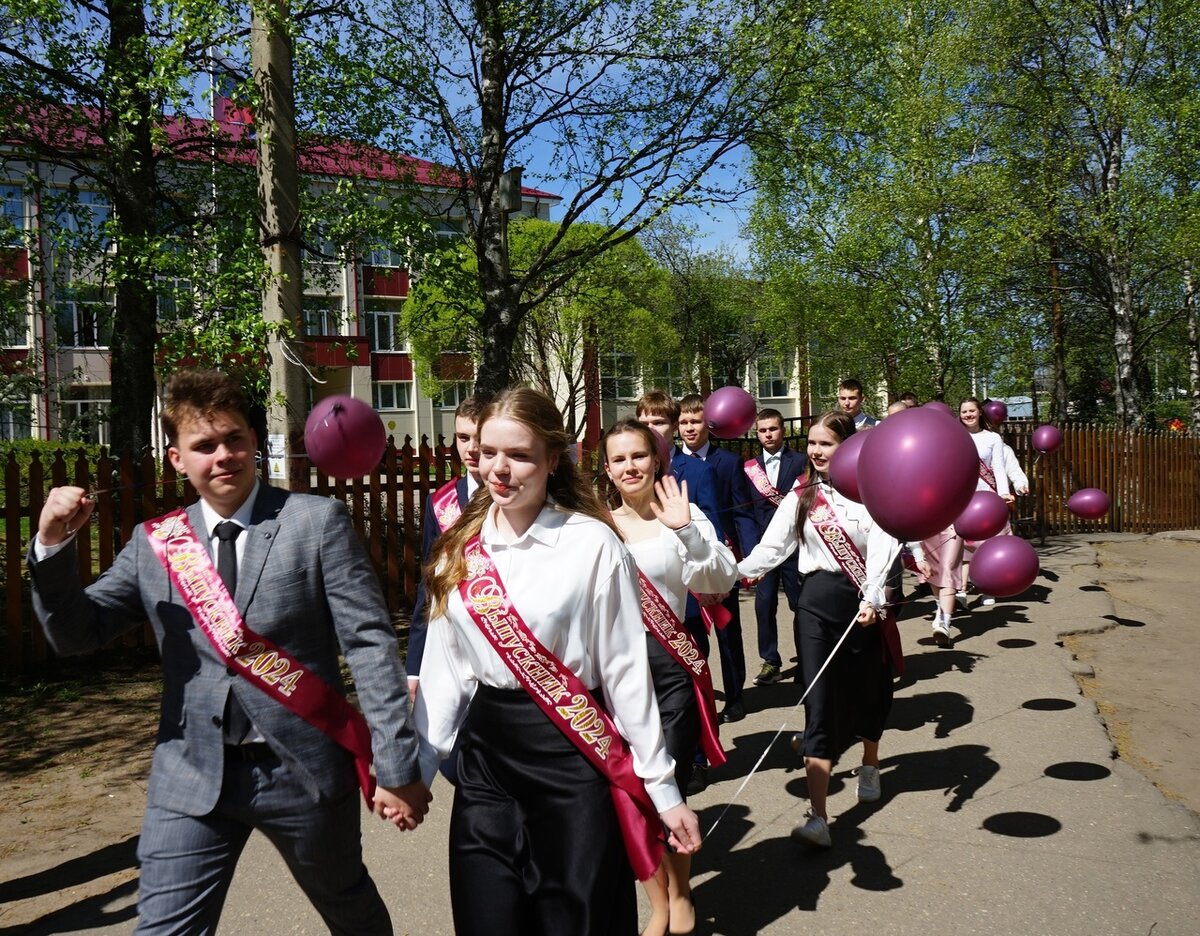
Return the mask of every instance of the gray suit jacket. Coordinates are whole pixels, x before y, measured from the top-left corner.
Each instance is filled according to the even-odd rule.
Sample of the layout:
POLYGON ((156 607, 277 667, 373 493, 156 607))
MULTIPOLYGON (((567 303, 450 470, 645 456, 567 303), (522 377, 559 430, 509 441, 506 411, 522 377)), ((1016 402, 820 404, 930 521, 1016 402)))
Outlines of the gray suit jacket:
MULTIPOLYGON (((29 551, 34 605, 52 648, 61 655, 90 652, 149 617, 159 645, 163 671, 162 710, 148 793, 150 802, 191 816, 209 813, 217 801, 223 777, 222 717, 228 692, 233 691, 256 727, 315 797, 341 795, 356 785, 351 756, 331 739, 227 668, 181 602, 140 525, 108 571, 85 590, 79 583, 74 544, 38 563, 29 551)), ((235 602, 247 627, 285 649, 344 695, 338 660, 339 646, 352 672, 360 705, 370 725, 377 778, 382 786, 398 786, 418 780, 417 743, 409 718, 407 684, 394 633, 376 575, 341 502, 262 486, 259 490, 238 572, 235 602)), ((199 503, 188 509, 189 520, 201 539, 207 534, 199 503)))

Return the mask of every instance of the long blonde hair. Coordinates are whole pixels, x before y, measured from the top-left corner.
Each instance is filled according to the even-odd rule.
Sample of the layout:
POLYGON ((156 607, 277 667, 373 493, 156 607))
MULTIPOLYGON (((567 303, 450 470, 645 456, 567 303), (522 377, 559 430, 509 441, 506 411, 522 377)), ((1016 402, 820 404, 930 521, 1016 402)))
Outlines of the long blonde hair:
MULTIPOLYGON (((550 397, 536 389, 518 387, 503 391, 480 413, 477 432, 481 433, 488 420, 502 417, 511 419, 527 427, 546 447, 547 460, 555 466, 547 481, 547 496, 563 509, 587 515, 604 523, 616 532, 608 512, 593 489, 569 458, 569 448, 573 440, 565 431, 560 413, 550 397)), ((458 521, 438 538, 424 572, 433 617, 444 613, 448 598, 466 575, 465 546, 479 532, 492 501, 485 482, 477 490, 458 521)))

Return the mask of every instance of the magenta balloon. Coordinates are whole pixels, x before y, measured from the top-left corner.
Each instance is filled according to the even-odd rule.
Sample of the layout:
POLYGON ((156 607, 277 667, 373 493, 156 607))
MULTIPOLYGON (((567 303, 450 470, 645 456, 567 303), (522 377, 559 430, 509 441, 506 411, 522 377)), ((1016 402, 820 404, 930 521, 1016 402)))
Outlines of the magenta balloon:
POLYGON ((1058 449, 1063 444, 1063 433, 1056 427, 1049 424, 1044 424, 1035 429, 1032 436, 1032 445, 1035 450, 1044 454, 1048 454, 1058 449))
POLYGON ((999 597, 1010 597, 1025 591, 1035 580, 1039 570, 1039 561, 1035 549, 1026 541, 1011 534, 990 538, 978 547, 969 565, 970 578, 981 593, 999 597))
POLYGON ((969 433, 957 420, 947 419, 942 411, 927 406, 905 410, 889 417, 867 433, 858 460, 858 486, 862 501, 871 515, 888 533, 903 541, 927 539, 949 527, 967 506, 977 487, 979 459, 969 433))
POLYGON ((983 491, 977 490, 968 503, 967 507, 954 522, 955 531, 965 539, 979 541, 988 539, 997 535, 1002 531, 1009 518, 1008 505, 1001 496, 991 490, 983 491))
POLYGON ((1110 499, 1104 491, 1096 488, 1084 488, 1075 492, 1067 501, 1067 509, 1081 518, 1092 520, 1100 519, 1108 513, 1110 506, 1110 499))
POLYGON ((1007 419, 1008 413, 1006 404, 1004 402, 995 400, 989 400, 983 403, 982 409, 990 424, 994 427, 999 425, 1007 419))
POLYGON ((858 484, 858 468, 861 449, 869 433, 863 431, 856 431, 837 447, 829 463, 829 479, 833 487, 846 497, 857 502, 862 502, 858 484))
POLYGON ((652 429, 651 431, 654 435, 657 443, 657 451, 661 465, 661 469, 664 474, 670 472, 672 460, 674 453, 674 444, 673 440, 664 435, 660 434, 652 429))
POLYGON ((346 479, 362 477, 379 466, 386 444, 386 434, 380 417, 367 403, 346 395, 334 395, 319 401, 310 413, 305 426, 305 445, 309 459, 319 470, 332 477, 346 479))
POLYGON ((932 400, 920 407, 933 412, 943 413, 950 416, 957 418, 957 414, 949 405, 942 401, 938 400, 932 400))
POLYGON ((755 422, 757 410, 755 401, 749 393, 740 387, 730 386, 717 389, 709 396, 704 405, 704 418, 709 431, 716 437, 726 439, 738 438, 746 434, 755 422))

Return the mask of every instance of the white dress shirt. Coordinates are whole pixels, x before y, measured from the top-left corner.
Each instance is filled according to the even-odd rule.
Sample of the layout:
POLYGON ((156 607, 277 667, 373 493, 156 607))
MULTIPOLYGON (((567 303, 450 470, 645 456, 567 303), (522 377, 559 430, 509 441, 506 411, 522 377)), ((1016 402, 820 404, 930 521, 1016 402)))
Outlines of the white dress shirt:
POLYGON ((711 442, 706 441, 705 444, 695 451, 690 450, 685 443, 681 443, 681 449, 685 455, 698 457, 702 461, 706 460, 708 454, 712 447, 711 442))
MULTIPOLYGON (((1005 468, 1003 452, 1004 444, 1002 438, 996 433, 989 430, 982 429, 970 434, 977 450, 978 455, 981 461, 990 466, 995 476, 997 487, 997 493, 1002 496, 1007 496, 1010 492, 1007 474, 1005 468)), ((977 483, 977 491, 991 490, 990 486, 980 477, 977 483)))
POLYGON ((1029 481, 1022 469, 1016 455, 1011 446, 1004 444, 1003 449, 1004 473, 1016 491, 1029 491, 1029 481))
MULTIPOLYGON (((642 778, 659 813, 683 802, 674 779, 674 761, 665 749, 660 716, 650 676, 635 561, 609 526, 591 518, 547 504, 527 531, 513 542, 505 541, 494 521, 495 507, 487 512, 480 535, 483 548, 491 557, 512 603, 533 635, 590 689, 600 688, 607 709, 621 735, 629 742, 635 774, 642 778)), ((449 754, 478 684, 508 689, 519 689, 518 681, 471 618, 457 589, 450 594, 444 615, 430 619, 413 719, 420 736, 422 770, 426 784, 433 780, 438 764, 449 754)))
MULTIPOLYGON (((802 544, 799 539, 796 520, 800 494, 794 489, 785 496, 758 544, 738 565, 739 576, 755 579, 778 567, 795 549, 800 575, 822 570, 842 573, 841 567, 824 544, 809 518, 805 518, 805 538, 802 544)), ((885 603, 883 588, 890 568, 899 551, 900 544, 872 519, 864 506, 841 495, 826 482, 821 482, 821 490, 837 516, 839 523, 864 557, 866 568, 866 579, 862 590, 864 599, 878 608, 885 603)))
POLYGON ((689 504, 692 522, 676 532, 659 523, 661 530, 657 536, 627 544, 639 570, 647 577, 682 622, 685 616, 687 594, 688 590, 704 594, 720 594, 730 591, 737 577, 737 565, 731 550, 716 540, 715 528, 696 505, 689 504))
POLYGON ((764 468, 766 475, 772 486, 778 488, 778 480, 781 463, 781 459, 782 449, 772 454, 768 453, 764 450, 762 454, 764 463, 764 468))

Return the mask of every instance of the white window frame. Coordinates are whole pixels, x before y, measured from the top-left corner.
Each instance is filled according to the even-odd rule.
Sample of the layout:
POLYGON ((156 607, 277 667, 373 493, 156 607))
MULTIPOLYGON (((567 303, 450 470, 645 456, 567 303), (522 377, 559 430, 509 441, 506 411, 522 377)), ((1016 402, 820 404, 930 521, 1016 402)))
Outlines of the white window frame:
POLYGON ((600 368, 601 400, 624 401, 636 400, 639 395, 639 377, 636 356, 630 352, 608 351, 600 354, 600 368), (628 366, 615 367, 618 363, 628 366))
POLYGON ((474 392, 474 380, 439 381, 441 390, 436 407, 442 410, 454 410, 474 392))
POLYGON ((87 412, 98 411, 96 421, 90 426, 86 441, 102 445, 111 445, 108 410, 111 405, 111 384, 106 384, 71 385, 68 396, 61 397, 58 402, 60 417, 60 436, 65 436, 87 412), (88 395, 80 398, 73 395, 81 391, 88 395), (98 396, 104 392, 108 396, 98 396))
POLYGON ((376 381, 372 387, 372 396, 373 408, 378 412, 410 412, 414 410, 413 398, 414 394, 414 383, 411 379, 401 381, 376 381))
POLYGON ((784 360, 780 358, 760 358, 756 363, 756 375, 757 395, 758 399, 790 399, 792 395, 791 385, 792 375, 790 370, 785 368, 784 360), (783 389, 783 393, 775 392, 781 385, 783 389), (770 387, 763 389, 766 383, 770 387))
POLYGON ((410 343, 402 325, 403 305, 404 299, 372 296, 364 299, 364 323, 371 351, 390 352, 410 352, 410 343), (380 320, 387 320, 391 338, 390 347, 382 340, 379 330, 380 320))

